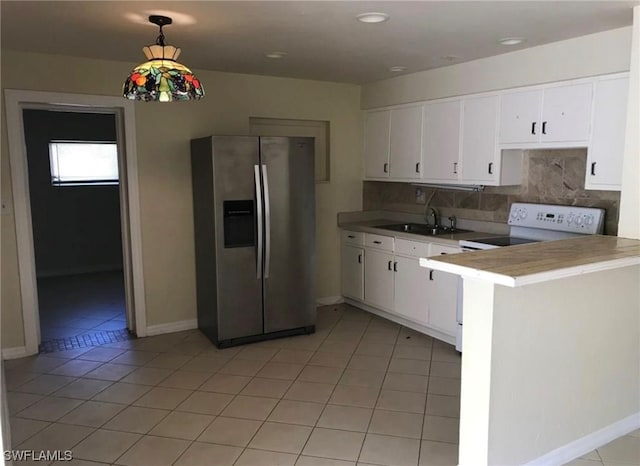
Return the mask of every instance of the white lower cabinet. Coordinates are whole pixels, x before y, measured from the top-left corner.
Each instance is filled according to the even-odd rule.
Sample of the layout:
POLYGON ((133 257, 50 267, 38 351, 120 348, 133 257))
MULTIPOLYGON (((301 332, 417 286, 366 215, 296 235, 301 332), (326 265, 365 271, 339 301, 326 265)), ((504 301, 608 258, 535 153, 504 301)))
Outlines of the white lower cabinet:
POLYGON ((392 253, 371 249, 366 249, 365 276, 365 290, 364 301, 368 304, 388 310, 393 310, 394 304, 394 274, 393 267, 394 257, 392 253))
POLYGON ((350 235, 343 234, 342 257, 342 284, 343 296, 385 312, 384 316, 398 316, 398 322, 411 326, 408 322, 416 324, 416 328, 426 332, 450 342, 454 341, 457 329, 456 314, 458 299, 458 276, 425 268, 419 265, 419 258, 429 256, 459 252, 459 248, 430 243, 413 241, 381 235, 367 234, 360 238, 350 231, 350 235), (435 331, 430 333, 429 328, 435 331))
MULTIPOLYGON (((460 276, 446 272, 424 269, 428 271, 428 278, 426 288, 426 292, 428 296, 429 308, 429 326, 438 330, 451 336, 455 336, 457 331, 456 311, 458 303, 458 289, 460 276)), ((461 251, 457 248, 431 244, 430 256, 436 256, 444 254, 454 254, 461 251)))
POLYGON ((410 320, 425 326, 428 326, 428 295, 426 283, 429 271, 425 268, 420 266, 418 258, 396 256, 394 264, 395 277, 394 282, 394 309, 396 313, 410 320))
POLYGON ((343 245, 342 250, 342 294, 347 297, 359 300, 364 300, 364 249, 353 245, 343 245))

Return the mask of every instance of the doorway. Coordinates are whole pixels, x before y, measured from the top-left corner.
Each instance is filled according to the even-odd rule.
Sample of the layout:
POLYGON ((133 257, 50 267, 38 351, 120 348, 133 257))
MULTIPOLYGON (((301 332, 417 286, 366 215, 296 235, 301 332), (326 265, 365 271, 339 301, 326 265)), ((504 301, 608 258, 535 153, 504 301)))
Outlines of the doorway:
MULTIPOLYGON (((86 272, 116 275, 106 282, 107 292, 112 294, 105 307, 98 303, 106 312, 97 319, 100 323, 87 321, 92 318, 78 313, 76 318, 88 320, 74 323, 85 327, 93 323, 105 330, 124 324, 135 336, 146 336, 146 319, 142 265, 140 212, 135 139, 134 104, 115 97, 52 93, 33 91, 5 90, 5 97, 14 212, 17 242, 20 292, 21 297, 25 345, 23 351, 12 350, 10 357, 19 357, 38 353, 40 341, 56 334, 52 332, 41 332, 38 281, 51 281, 49 288, 54 297, 63 286, 55 282, 64 276, 82 275, 86 272), (29 116, 38 112, 50 115, 55 113, 74 114, 81 119, 102 118, 115 127, 115 142, 118 171, 118 180, 112 180, 120 197, 115 208, 120 219, 120 232, 119 261, 95 261, 88 266, 61 260, 58 254, 58 262, 37 260, 37 229, 41 228, 37 213, 32 211, 30 181, 31 162, 27 156, 29 116), (125 315, 120 314, 107 315, 113 308, 126 309, 125 315)), ((58 155, 56 173, 52 172, 52 154, 48 144, 70 142, 68 135, 48 142, 45 168, 50 190, 55 188, 54 193, 67 196, 78 188, 63 172, 64 161, 60 159, 60 147, 56 148, 58 155)), ((82 308, 82 301, 98 301, 95 285, 76 278, 76 289, 81 288, 84 295, 71 301, 73 307, 82 308)), ((82 346, 92 346, 109 342, 99 338, 75 342, 82 346)), ((42 304, 46 306, 47 292, 44 288, 41 293, 42 304)), ((92 136, 89 142, 105 143, 92 136)), ((51 221, 51 211, 47 224, 55 224, 58 220, 51 221)), ((65 236, 62 227, 56 235, 65 236)), ((85 234, 84 239, 90 238, 93 234, 85 234)), ((87 226, 80 221, 81 228, 87 226)), ((85 143, 90 139, 83 137, 85 143)), ((73 291, 64 294, 73 295, 73 291)))
POLYGON ((90 344, 110 343, 128 337, 125 301, 121 214, 120 209, 119 174, 122 170, 118 162, 116 116, 111 113, 90 113, 32 109, 24 109, 23 120, 27 159, 41 337, 40 352, 47 352, 90 344))

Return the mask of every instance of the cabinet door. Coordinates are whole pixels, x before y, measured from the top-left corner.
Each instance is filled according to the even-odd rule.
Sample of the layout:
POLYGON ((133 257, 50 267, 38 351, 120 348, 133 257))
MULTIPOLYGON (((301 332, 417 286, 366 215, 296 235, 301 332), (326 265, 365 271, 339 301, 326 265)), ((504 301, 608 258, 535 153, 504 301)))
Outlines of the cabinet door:
POLYGON ((394 284, 395 295, 394 306, 396 313, 414 322, 424 325, 428 325, 428 310, 426 285, 428 278, 428 269, 419 266, 419 258, 408 258, 396 256, 394 265, 395 277, 394 284))
POLYGON ((422 105, 417 106, 407 107, 392 110, 390 118, 390 178, 419 179, 420 175, 422 151, 422 105))
POLYGON ((541 142, 556 142, 587 141, 589 136, 592 103, 593 83, 585 83, 584 84, 572 85, 549 88, 544 91, 544 96, 541 123, 541 142))
POLYGON ((624 152, 624 144, 626 128, 626 120, 629 77, 622 77, 615 79, 600 80, 596 83, 593 116, 593 126, 588 153, 587 170, 585 183, 586 189, 620 189, 622 178, 622 164, 624 152))
POLYGON ((344 245, 342 249, 342 292, 343 296, 362 301, 364 298, 364 249, 352 246, 344 245))
POLYGON ((457 275, 439 271, 424 269, 428 271, 427 292, 428 296, 429 316, 429 326, 441 331, 451 336, 455 336, 457 331, 457 323, 456 316, 458 293, 458 289, 460 277, 457 275))
MULTIPOLYGON (((458 303, 458 288, 460 284, 460 276, 440 271, 425 269, 428 270, 427 290, 429 313, 429 326, 441 331, 451 336, 455 336, 457 332, 457 322, 456 315, 458 303)), ((461 252, 458 248, 443 246, 436 244, 431 244, 430 249, 431 256, 436 256, 444 254, 453 254, 461 252)))
POLYGON ((495 181, 499 179, 498 172, 500 168, 497 163, 498 155, 496 142, 497 136, 497 124, 499 97, 494 96, 463 99, 462 155, 462 180, 476 182, 495 181))
POLYGON ((500 121, 499 140, 501 144, 516 143, 534 143, 539 141, 539 137, 541 130, 539 121, 540 120, 543 90, 534 90, 505 94, 501 97, 500 114, 500 121))
POLYGON ((365 274, 365 302, 377 307, 392 311, 393 310, 394 294, 393 254, 383 252, 372 249, 366 249, 365 274))
POLYGON ((424 167, 422 171, 422 178, 426 180, 443 181, 457 181, 459 176, 460 140, 461 100, 437 103, 425 104, 424 108, 423 129, 423 159, 424 167))
POLYGON ((365 120, 364 143, 365 176, 368 178, 383 178, 389 176, 389 155, 390 133, 390 110, 380 111, 367 113, 365 120))

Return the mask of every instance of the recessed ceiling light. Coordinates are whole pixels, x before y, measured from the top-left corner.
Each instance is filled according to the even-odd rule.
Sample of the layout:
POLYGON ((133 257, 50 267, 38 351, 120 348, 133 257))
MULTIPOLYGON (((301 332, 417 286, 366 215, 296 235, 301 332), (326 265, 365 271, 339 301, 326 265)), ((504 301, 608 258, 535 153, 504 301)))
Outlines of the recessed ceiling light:
POLYGON ((393 66, 388 69, 392 72, 401 72, 406 70, 408 68, 404 66, 393 66))
POLYGON ((360 22, 367 23, 380 23, 389 20, 389 15, 385 13, 379 12, 367 12, 357 15, 356 17, 360 22))
POLYGON ((267 58, 278 59, 282 58, 288 54, 286 52, 278 51, 274 51, 276 52, 272 52, 268 53, 265 55, 267 58))
POLYGON ((527 39, 520 37, 507 37, 499 40, 499 44, 507 46, 517 45, 522 43, 527 39))

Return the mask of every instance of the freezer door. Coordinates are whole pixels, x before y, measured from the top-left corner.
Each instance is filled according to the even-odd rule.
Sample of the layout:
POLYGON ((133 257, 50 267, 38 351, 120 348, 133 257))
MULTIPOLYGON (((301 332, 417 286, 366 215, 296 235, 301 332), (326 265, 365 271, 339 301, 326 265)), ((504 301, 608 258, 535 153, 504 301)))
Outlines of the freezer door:
POLYGON ((261 215, 262 211, 259 201, 261 197, 259 170, 259 146, 257 137, 238 137, 214 136, 212 141, 214 184, 216 258, 218 324, 219 341, 261 334, 263 330, 262 307, 262 282, 261 277, 262 257, 258 252, 261 246, 257 220, 261 215))
POLYGON ((265 204, 264 329, 267 333, 315 325, 315 192, 314 169, 314 138, 262 137, 260 141, 265 204))

